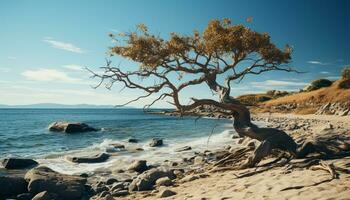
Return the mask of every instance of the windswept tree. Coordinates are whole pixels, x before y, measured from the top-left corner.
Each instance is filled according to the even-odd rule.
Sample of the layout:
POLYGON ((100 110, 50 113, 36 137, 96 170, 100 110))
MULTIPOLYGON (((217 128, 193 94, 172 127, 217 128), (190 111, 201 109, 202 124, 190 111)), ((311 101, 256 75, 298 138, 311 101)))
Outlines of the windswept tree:
POLYGON ((107 82, 106 86, 110 88, 116 83, 121 83, 127 88, 144 91, 144 95, 125 103, 125 105, 145 98, 157 96, 146 108, 161 100, 166 100, 174 106, 180 114, 184 114, 198 107, 206 105, 219 108, 224 114, 234 116, 234 128, 241 137, 246 136, 262 142, 244 166, 253 166, 274 149, 278 149, 297 155, 297 145, 293 139, 282 130, 270 128, 260 128, 251 122, 251 118, 249 110, 237 100, 231 96, 231 87, 249 75, 259 75, 266 72, 275 71, 296 72, 289 65, 291 58, 291 49, 287 44, 283 50, 271 42, 270 37, 267 33, 260 33, 252 30, 242 25, 234 25, 227 19, 223 20, 211 20, 203 33, 195 30, 192 35, 183 35, 175 33, 171 33, 168 39, 163 39, 159 36, 150 33, 145 25, 140 24, 134 32, 115 35, 110 35, 115 42, 115 46, 111 47, 109 52, 110 56, 121 56, 141 65, 135 70, 130 72, 130 66, 112 66, 111 61, 107 61, 107 66, 103 67, 105 73, 101 74, 94 73, 94 77, 102 78, 100 84, 107 82), (208 86, 208 94, 211 90, 218 98, 208 99, 200 99, 193 96, 190 103, 181 101, 181 94, 186 88, 204 84, 208 86))

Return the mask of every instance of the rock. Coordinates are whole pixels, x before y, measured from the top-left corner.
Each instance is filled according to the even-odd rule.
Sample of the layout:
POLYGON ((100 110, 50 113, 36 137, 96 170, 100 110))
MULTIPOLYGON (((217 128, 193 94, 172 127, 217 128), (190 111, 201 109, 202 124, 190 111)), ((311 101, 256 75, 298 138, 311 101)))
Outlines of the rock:
POLYGON ((125 196, 129 194, 129 191, 127 190, 118 190, 120 191, 113 192, 112 196, 113 194, 113 196, 118 197, 125 196))
POLYGON ((192 148, 189 146, 186 146, 179 148, 175 150, 175 152, 179 152, 191 150, 192 148))
POLYGON ((164 189, 160 191, 158 195, 158 197, 163 198, 172 196, 177 194, 177 193, 169 189, 164 189))
POLYGON ((108 180, 107 178, 106 185, 112 185, 114 183, 118 182, 118 180, 114 178, 109 178, 108 180))
POLYGON ((0 176, 0 196, 4 197, 8 197, 13 196, 27 192, 27 183, 23 177, 4 176, 0 176))
POLYGON ((47 167, 41 166, 32 169, 25 174, 25 179, 28 183, 28 188, 27 188, 30 193, 35 194, 45 191, 57 194, 58 198, 69 200, 81 199, 87 191, 85 185, 87 179, 77 176, 66 175, 58 173, 47 167))
POLYGON ((85 178, 89 177, 90 176, 86 173, 83 173, 78 176, 85 178))
POLYGON ((107 194, 104 198, 101 199, 105 200, 114 200, 113 196, 111 194, 107 194))
POLYGON ((96 194, 100 193, 104 191, 108 191, 109 189, 106 185, 100 184, 96 185, 95 185, 92 187, 95 194, 96 194))
POLYGON ((156 184, 158 187, 163 186, 169 186, 173 185, 172 179, 171 181, 168 177, 164 177, 159 179, 156 181, 156 184))
POLYGON ((103 198, 111 193, 107 192, 109 191, 104 191, 99 194, 99 198, 103 198))
POLYGON ((114 148, 119 149, 123 150, 122 149, 124 150, 125 149, 125 145, 117 143, 115 144, 111 144, 114 148))
POLYGON ((111 189, 113 191, 123 190, 125 187, 124 182, 120 182, 115 184, 114 184, 111 189))
POLYGON ((182 178, 180 182, 185 183, 183 182, 188 182, 201 178, 199 176, 193 175, 189 175, 187 176, 183 178, 182 178))
POLYGON ((33 196, 31 193, 23 193, 21 194, 20 194, 16 196, 16 200, 31 200, 33 196))
POLYGON ((21 169, 26 168, 37 165, 38 163, 35 161, 31 159, 17 158, 7 158, 2 160, 2 165, 7 169, 21 169))
POLYGON ((141 173, 147 170, 148 168, 146 162, 146 160, 137 160, 133 162, 128 168, 128 170, 135 171, 141 173))
POLYGON ((176 178, 176 177, 173 172, 167 169, 161 168, 154 168, 144 172, 138 176, 133 180, 129 186, 129 191, 142 191, 151 190, 155 184, 158 179, 164 177, 169 177, 167 178, 172 179, 176 178))
POLYGON ((41 192, 35 195, 32 199, 33 200, 54 200, 58 199, 57 195, 53 193, 50 193, 46 191, 42 191, 44 192, 41 192))
POLYGON ((179 169, 177 169, 173 171, 174 175, 178 178, 183 176, 184 170, 182 169, 183 170, 179 169))
POLYGON ((194 159, 194 164, 196 165, 203 164, 205 162, 205 158, 201 156, 196 156, 194 159))
POLYGON ((33 194, 26 192, 28 193, 23 193, 16 196, 15 199, 18 200, 32 200, 33 196, 33 194))
POLYGON ((51 131, 56 132, 74 133, 89 132, 93 131, 97 131, 98 130, 84 123, 76 122, 55 122, 51 124, 50 124, 48 129, 51 131))
POLYGON ((101 153, 101 154, 94 155, 89 157, 90 156, 76 157, 67 157, 67 161, 68 160, 75 163, 97 163, 107 161, 110 156, 110 155, 105 153, 101 153))
POLYGON ((153 138, 149 145, 152 147, 156 147, 164 145, 163 144, 163 140, 162 139, 154 138, 153 138))
POLYGON ((130 143, 137 143, 139 141, 137 139, 133 138, 129 138, 128 141, 130 143))

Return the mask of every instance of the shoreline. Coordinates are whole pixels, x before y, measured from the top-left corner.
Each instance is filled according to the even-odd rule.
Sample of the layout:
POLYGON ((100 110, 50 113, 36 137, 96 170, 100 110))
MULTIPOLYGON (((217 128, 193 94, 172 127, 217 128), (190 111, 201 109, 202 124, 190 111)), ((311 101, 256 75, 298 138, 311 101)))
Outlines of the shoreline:
MULTIPOLYGON (((183 156, 175 161, 176 154, 168 154, 169 159, 166 159, 158 165, 153 165, 152 162, 147 162, 148 170, 143 173, 134 172, 129 170, 130 164, 125 164, 122 168, 111 165, 97 169, 95 174, 86 174, 87 185, 95 192, 90 195, 92 199, 158 199, 167 189, 175 193, 168 199, 279 199, 290 199, 311 198, 326 199, 329 197, 333 197, 337 199, 341 197, 350 197, 350 187, 345 186, 350 184, 350 177, 341 174, 339 179, 330 182, 313 186, 303 187, 305 189, 293 189, 285 192, 280 190, 293 186, 304 185, 311 185, 327 177, 327 173, 307 169, 296 171, 286 172, 284 168, 275 168, 263 173, 248 177, 239 179, 235 177, 237 173, 244 173, 244 170, 239 170, 220 172, 208 172, 207 168, 214 162, 220 159, 221 154, 226 151, 249 145, 257 146, 259 142, 248 139, 243 140, 236 138, 229 140, 230 145, 220 146, 217 150, 191 151, 190 155, 184 151, 183 156), (170 170, 174 175, 176 171, 175 179, 171 180, 171 184, 166 186, 155 184, 153 189, 149 191, 130 191, 130 185, 143 174, 157 169, 163 169, 170 170), (112 179, 118 180, 115 183, 107 184, 112 179), (335 188, 333 190, 325 189, 325 187, 330 187, 335 188), (319 194, 312 194, 315 190, 319 191, 319 194), (116 189, 118 184, 124 186, 116 189), (335 185, 334 181, 340 185, 340 186, 335 185), (340 192, 334 193, 335 189, 340 192)), ((350 117, 346 117, 317 115, 306 115, 308 116, 288 114, 274 114, 254 114, 252 117, 254 121, 266 122, 268 127, 278 127, 284 130, 292 136, 296 138, 301 137, 306 137, 325 134, 321 131, 323 131, 331 126, 332 131, 339 135, 350 129, 350 117)), ((345 167, 350 165, 350 157, 334 160, 335 165, 345 167)), ((272 159, 269 158, 261 162, 264 163, 272 159)), ((102 162, 101 167, 106 163, 102 162)), ((346 133, 350 138, 350 133, 346 133)), ((138 160, 142 158, 137 158, 133 160, 138 160)))

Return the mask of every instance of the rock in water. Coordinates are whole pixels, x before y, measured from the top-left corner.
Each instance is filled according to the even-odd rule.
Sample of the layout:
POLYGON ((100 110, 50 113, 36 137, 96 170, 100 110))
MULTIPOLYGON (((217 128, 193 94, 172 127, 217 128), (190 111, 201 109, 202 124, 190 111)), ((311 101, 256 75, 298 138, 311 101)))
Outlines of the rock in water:
POLYGON ((37 162, 31 159, 15 158, 7 158, 2 160, 2 165, 7 169, 21 169, 26 168, 32 166, 34 166, 38 164, 37 162))
POLYGON ((8 197, 17 195, 23 193, 27 192, 27 183, 24 178, 20 177, 4 176, 0 176, 0 200, 2 196, 3 197, 8 197))
POLYGON ((49 130, 52 131, 57 132, 74 133, 85 132, 96 131, 98 130, 84 123, 74 122, 55 122, 49 125, 49 130))
POLYGON ((158 138, 153 138, 150 144, 148 144, 152 147, 162 146, 163 144, 163 140, 158 138))
POLYGON ((67 161, 68 160, 72 162, 79 163, 97 163, 107 161, 110 156, 110 155, 105 153, 101 153, 101 154, 94 155, 92 156, 76 157, 67 157, 67 161))
POLYGON ((129 138, 128 141, 130 143, 137 143, 139 141, 137 139, 133 138, 129 138))
POLYGON ((76 200, 80 199, 87 193, 85 185, 87 179, 76 176, 66 175, 58 173, 47 167, 41 166, 32 169, 25 174, 25 179, 28 183, 28 191, 34 195, 47 190, 48 193, 53 193, 57 194, 58 198, 69 200, 76 200))
POLYGON ((158 179, 163 177, 167 177, 170 179, 175 179, 176 177, 173 172, 167 169, 159 168, 154 168, 144 172, 134 179, 129 186, 129 191, 142 191, 151 190, 155 184, 158 179))
POLYGON ((141 173, 147 170, 148 168, 146 160, 137 160, 133 162, 128 168, 128 170, 135 171, 141 173))
POLYGON ((179 152, 191 150, 192 148, 189 146, 186 146, 179 148, 175 150, 175 152, 179 152))

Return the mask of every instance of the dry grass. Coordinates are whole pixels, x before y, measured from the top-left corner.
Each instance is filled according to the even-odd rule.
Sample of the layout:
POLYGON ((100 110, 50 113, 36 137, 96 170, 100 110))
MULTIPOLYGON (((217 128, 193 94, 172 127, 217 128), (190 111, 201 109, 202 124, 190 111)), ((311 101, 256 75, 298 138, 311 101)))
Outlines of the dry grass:
POLYGON ((307 108, 298 108, 294 110, 294 113, 300 115, 314 114, 318 109, 314 107, 311 107, 307 108))
POLYGON ((304 92, 292 95, 279 98, 275 99, 265 102, 261 103, 262 106, 270 107, 273 106, 285 104, 295 103, 303 105, 303 104, 307 103, 311 103, 315 104, 320 105, 330 102, 350 102, 350 89, 343 89, 339 88, 339 85, 341 81, 340 80, 333 83, 332 86, 326 88, 322 88, 314 91, 308 92, 304 92))

